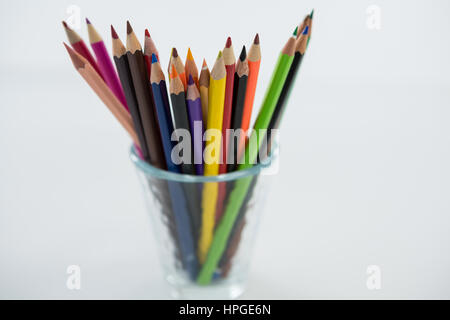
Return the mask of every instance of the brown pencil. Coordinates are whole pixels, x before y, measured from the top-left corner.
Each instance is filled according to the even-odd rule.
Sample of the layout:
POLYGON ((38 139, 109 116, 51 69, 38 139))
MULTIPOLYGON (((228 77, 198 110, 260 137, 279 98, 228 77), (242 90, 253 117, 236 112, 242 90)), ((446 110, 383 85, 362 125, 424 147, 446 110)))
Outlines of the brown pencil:
POLYGON ((203 61, 202 69, 200 74, 199 83, 199 88, 201 100, 203 124, 206 129, 207 124, 208 104, 209 94, 210 76, 210 72, 205 59, 203 61))
POLYGON ((133 123, 130 115, 96 71, 85 58, 71 48, 64 42, 64 45, 68 52, 75 68, 95 92, 129 134, 136 145, 140 148, 139 140, 134 129, 133 123))
POLYGON ((141 117, 145 138, 147 143, 150 156, 150 163, 155 166, 161 169, 166 169, 166 164, 162 147, 159 126, 155 114, 155 110, 154 103, 151 91, 144 59, 142 48, 129 22, 127 20, 127 57, 131 73, 139 110, 141 117))

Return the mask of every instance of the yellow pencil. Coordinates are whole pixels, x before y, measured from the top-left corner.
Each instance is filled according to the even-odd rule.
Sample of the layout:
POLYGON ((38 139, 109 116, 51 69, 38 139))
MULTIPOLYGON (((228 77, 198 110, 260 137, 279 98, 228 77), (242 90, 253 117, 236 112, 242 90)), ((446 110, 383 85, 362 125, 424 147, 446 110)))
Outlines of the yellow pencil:
MULTIPOLYGON (((206 139, 206 145, 204 155, 205 162, 204 175, 209 176, 217 175, 219 171, 220 154, 222 137, 221 136, 223 117, 225 93, 226 81, 226 70, 221 50, 211 72, 209 90, 206 139)), ((209 182, 204 185, 202 201, 202 224, 198 250, 200 264, 204 262, 213 238, 216 205, 218 192, 218 184, 215 182, 209 182)))

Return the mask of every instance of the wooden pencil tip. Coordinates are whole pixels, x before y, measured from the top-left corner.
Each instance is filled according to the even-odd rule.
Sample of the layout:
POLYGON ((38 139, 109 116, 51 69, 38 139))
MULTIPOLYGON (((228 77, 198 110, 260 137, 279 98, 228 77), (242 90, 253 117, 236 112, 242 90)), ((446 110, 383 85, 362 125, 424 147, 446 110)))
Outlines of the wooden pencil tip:
POLYGON ((133 31, 133 30, 129 21, 127 19, 127 33, 128 35, 132 33, 133 31))
POLYGON ((204 57, 202 67, 203 68, 207 67, 206 59, 204 57))
POLYGON ((245 45, 244 45, 241 52, 239 57, 240 61, 244 61, 247 55, 246 53, 246 49, 245 45))
POLYGON ((178 57, 178 53, 176 48, 174 47, 172 50, 172 55, 174 58, 178 57))
POLYGON ((65 21, 62 21, 63 26, 65 29, 69 29, 70 31, 70 28, 69 27, 65 21))
POLYGON ((145 29, 145 37, 150 38, 150 34, 148 30, 149 29, 145 29))
POLYGON ((228 48, 230 48, 232 44, 232 42, 231 37, 228 37, 226 43, 225 47, 228 48))
POLYGON ((83 60, 81 59, 80 58, 76 52, 64 42, 63 43, 71 59, 74 66, 78 69, 82 67, 84 67, 85 64, 83 60))
POLYGON ((193 78, 191 74, 189 74, 188 85, 193 85, 194 83, 194 82, 193 78))
POLYGON ((111 34, 113 39, 118 39, 118 36, 112 24, 111 27, 111 34))
POLYGON ((87 18, 85 18, 87 24, 91 24, 90 20, 87 18))
POLYGON ((194 59, 190 48, 188 48, 187 57, 186 59, 189 60, 194 61, 194 59))
POLYGON ((256 45, 260 44, 259 34, 257 33, 254 39, 254 42, 252 42, 256 45))

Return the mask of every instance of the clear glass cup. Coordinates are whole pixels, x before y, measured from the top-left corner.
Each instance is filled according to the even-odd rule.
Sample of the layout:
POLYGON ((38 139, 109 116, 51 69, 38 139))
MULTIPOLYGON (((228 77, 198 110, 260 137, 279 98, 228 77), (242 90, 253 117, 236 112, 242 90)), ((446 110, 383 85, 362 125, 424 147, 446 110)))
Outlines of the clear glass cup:
POLYGON ((197 176, 174 173, 158 169, 140 159, 132 146, 131 151, 131 159, 135 166, 143 189, 147 210, 150 216, 165 277, 171 289, 172 297, 180 299, 235 299, 244 292, 253 246, 258 225, 264 206, 265 195, 276 163, 277 149, 272 149, 272 155, 263 162, 248 169, 215 176, 197 176), (205 215, 203 208, 211 203, 211 198, 215 208, 214 216, 205 215))

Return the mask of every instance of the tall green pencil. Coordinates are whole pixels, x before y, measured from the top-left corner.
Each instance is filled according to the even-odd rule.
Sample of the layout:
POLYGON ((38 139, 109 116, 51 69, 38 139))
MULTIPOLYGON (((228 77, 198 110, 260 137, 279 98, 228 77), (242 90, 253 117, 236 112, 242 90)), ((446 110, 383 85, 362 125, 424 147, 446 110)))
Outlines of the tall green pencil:
MULTIPOLYGON (((256 141, 257 146, 255 147, 254 143, 248 143, 245 150, 245 162, 239 165, 238 170, 244 170, 252 167, 256 161, 260 146, 265 133, 260 131, 268 128, 272 116, 294 58, 295 44, 295 36, 292 36, 288 41, 281 52, 273 74, 260 111, 254 126, 253 131, 250 137, 250 141, 256 141)), ((197 282, 204 285, 209 284, 211 280, 227 244, 227 242, 240 208, 246 196, 247 192, 252 180, 252 175, 241 179, 236 182, 233 190, 230 194, 227 207, 219 224, 216 229, 215 234, 206 259, 198 276, 197 282)))

